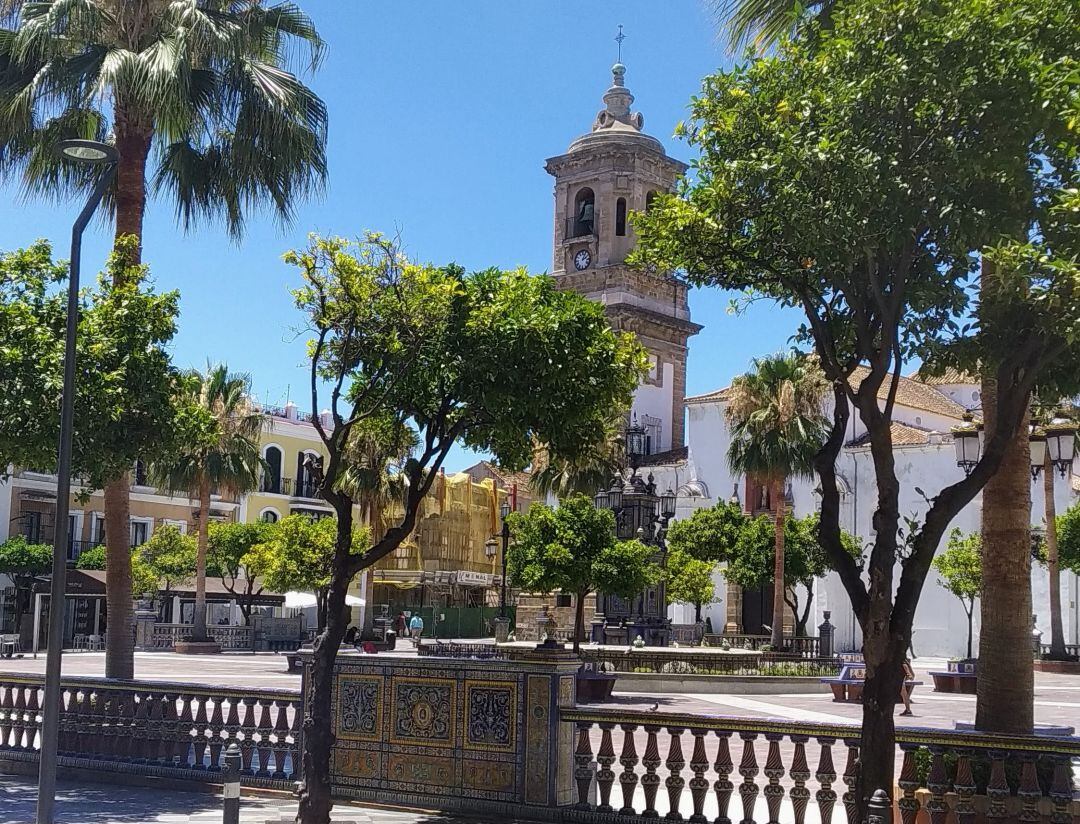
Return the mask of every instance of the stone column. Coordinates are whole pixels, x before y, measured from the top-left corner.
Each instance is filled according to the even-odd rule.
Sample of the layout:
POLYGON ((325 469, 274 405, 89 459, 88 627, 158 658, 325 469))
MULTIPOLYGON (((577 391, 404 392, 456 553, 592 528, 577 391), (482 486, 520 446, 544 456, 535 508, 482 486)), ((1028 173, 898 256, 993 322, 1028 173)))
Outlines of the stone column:
POLYGON ((141 651, 153 649, 153 629, 158 617, 157 613, 148 602, 141 600, 136 602, 135 617, 136 636, 135 641, 135 649, 141 651))

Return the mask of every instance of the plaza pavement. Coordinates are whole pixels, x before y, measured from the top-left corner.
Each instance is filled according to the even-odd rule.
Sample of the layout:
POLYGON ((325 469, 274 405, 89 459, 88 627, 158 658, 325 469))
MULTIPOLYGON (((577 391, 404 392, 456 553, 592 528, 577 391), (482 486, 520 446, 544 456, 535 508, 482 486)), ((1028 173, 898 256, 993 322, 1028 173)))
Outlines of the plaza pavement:
MULTIPOLYGON (((219 795, 101 784, 61 782, 57 789, 56 824, 221 824, 223 800, 219 795)), ((344 824, 468 824, 478 819, 464 819, 442 814, 336 804, 332 816, 333 822, 344 824)), ((30 824, 34 820, 36 805, 36 786, 35 779, 0 775, 0 824, 30 824)), ((297 804, 281 796, 244 796, 241 800, 241 824, 293 824, 297 804)))
MULTIPOLYGON (((665 711, 717 716, 763 717, 831 723, 858 722, 861 717, 861 705, 834 703, 827 692, 816 694, 780 695, 733 695, 714 693, 652 695, 648 694, 617 694, 614 701, 622 708, 650 709, 656 703, 665 711)), ((242 653, 211 656, 186 656, 163 652, 135 653, 136 679, 152 681, 168 681, 243 688, 300 689, 300 674, 288 672, 285 655, 273 653, 242 653)), ((934 694, 929 670, 945 669, 945 659, 919 658, 914 663, 917 678, 925 683, 914 692, 912 717, 896 717, 897 725, 953 729, 955 721, 974 721, 975 695, 934 694)), ((1080 676, 1036 673, 1035 715, 1037 723, 1080 726, 1080 676)), ((105 653, 79 652, 63 655, 63 673, 67 676, 103 677, 105 653)), ((26 656, 20 659, 0 659, 0 672, 44 673, 45 656, 26 656)), ((415 654, 409 647, 393 654, 408 657, 415 654)))

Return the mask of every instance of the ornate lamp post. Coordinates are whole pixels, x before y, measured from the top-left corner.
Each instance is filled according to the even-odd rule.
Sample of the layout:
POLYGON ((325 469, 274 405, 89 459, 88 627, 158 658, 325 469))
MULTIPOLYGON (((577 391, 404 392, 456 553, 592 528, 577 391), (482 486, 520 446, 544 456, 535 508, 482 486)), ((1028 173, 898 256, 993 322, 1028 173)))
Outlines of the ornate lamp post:
POLYGON ((1045 429, 1046 446, 1051 463, 1057 468, 1060 476, 1066 478, 1072 465, 1075 455, 1075 445, 1078 428, 1075 423, 1063 417, 1056 417, 1045 429))
MULTIPOLYGON (((637 425, 636 417, 625 431, 626 450, 631 472, 629 476, 615 475, 609 489, 598 492, 593 499, 597 509, 609 509, 615 516, 617 537, 622 540, 638 539, 657 548, 656 561, 663 564, 667 525, 675 513, 676 495, 670 489, 659 495, 652 474, 644 479, 637 473, 640 462, 645 453, 646 435, 644 427, 637 425)), ((646 641, 665 645, 668 636, 664 587, 662 582, 637 596, 636 609, 615 596, 601 593, 598 613, 593 622, 593 641, 603 642, 606 625, 630 623, 635 638, 639 633, 646 641)))
MULTIPOLYGON (((505 642, 509 634, 509 619, 507 613, 507 559, 510 531, 508 519, 511 509, 508 501, 504 500, 500 506, 501 529, 497 537, 501 539, 501 570, 499 615, 495 622, 495 635, 497 643, 505 642)), ((485 554, 488 559, 493 560, 498 549, 498 544, 495 535, 485 543, 485 554)))
POLYGON ((981 432, 979 427, 974 424, 971 412, 964 413, 962 424, 952 428, 957 464, 964 470, 965 475, 969 475, 979 461, 981 450, 981 432))

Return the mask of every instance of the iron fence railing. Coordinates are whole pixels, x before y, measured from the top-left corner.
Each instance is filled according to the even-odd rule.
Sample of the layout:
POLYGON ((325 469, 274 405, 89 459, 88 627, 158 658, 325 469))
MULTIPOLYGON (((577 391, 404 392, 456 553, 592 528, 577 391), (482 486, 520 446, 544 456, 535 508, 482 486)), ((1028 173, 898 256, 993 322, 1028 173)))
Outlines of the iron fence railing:
POLYGON ((581 657, 600 671, 623 673, 685 675, 821 677, 837 675, 842 665, 838 658, 807 658, 779 653, 738 653, 693 651, 667 648, 654 648, 619 650, 586 647, 581 649, 581 657))

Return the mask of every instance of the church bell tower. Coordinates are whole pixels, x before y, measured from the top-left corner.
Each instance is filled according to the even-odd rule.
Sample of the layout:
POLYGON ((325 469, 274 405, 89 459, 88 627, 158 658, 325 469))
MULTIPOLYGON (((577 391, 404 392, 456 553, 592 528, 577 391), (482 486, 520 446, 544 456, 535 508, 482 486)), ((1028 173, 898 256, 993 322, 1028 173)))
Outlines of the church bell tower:
POLYGON ((590 132, 574 140, 565 154, 547 159, 545 169, 555 178, 554 239, 552 274, 560 288, 574 290, 604 305, 613 329, 634 332, 649 354, 650 372, 634 396, 632 413, 647 432, 647 450, 651 455, 684 445, 684 408, 688 338, 703 328, 690 320, 686 283, 674 277, 636 271, 624 263, 636 240, 628 219, 629 213, 647 211, 656 194, 671 192, 688 166, 666 155, 661 142, 643 132, 643 114, 630 110, 635 98, 625 86, 626 67, 617 62, 612 69, 612 85, 603 95, 604 107, 597 115, 590 132))

